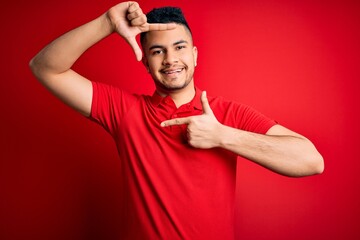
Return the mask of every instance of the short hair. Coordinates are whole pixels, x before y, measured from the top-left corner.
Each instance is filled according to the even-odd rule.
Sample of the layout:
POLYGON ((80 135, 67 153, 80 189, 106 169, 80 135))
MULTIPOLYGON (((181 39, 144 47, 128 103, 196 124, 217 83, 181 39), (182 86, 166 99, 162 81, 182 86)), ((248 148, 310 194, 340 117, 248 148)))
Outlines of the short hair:
MULTIPOLYGON (((187 29, 188 29, 191 35, 191 30, 185 18, 181 9, 177 7, 162 7, 160 8, 155 8, 146 14, 148 24, 149 23, 174 23, 182 25, 187 29)), ((143 45, 145 38, 147 32, 142 32, 140 35, 140 41, 143 45)))

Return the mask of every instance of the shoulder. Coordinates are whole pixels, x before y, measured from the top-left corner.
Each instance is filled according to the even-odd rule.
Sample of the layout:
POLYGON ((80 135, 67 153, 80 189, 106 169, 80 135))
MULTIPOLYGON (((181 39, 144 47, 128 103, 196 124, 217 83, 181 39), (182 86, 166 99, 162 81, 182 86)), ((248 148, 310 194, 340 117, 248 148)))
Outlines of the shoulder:
POLYGON ((237 102, 237 101, 226 99, 222 97, 213 97, 209 96, 209 103, 217 119, 227 125, 248 131, 260 133, 264 133, 271 127, 277 123, 254 108, 246 104, 237 102))
POLYGON ((123 100, 127 99, 130 100, 138 100, 145 97, 144 95, 140 95, 131 93, 116 86, 110 84, 99 82, 92 82, 93 88, 93 92, 94 96, 103 97, 101 98, 116 99, 120 98, 123 100))
POLYGON ((233 100, 227 99, 221 96, 213 96, 209 95, 208 98, 209 103, 213 110, 214 110, 218 109, 222 111, 227 110, 239 110, 243 109, 244 110, 250 107, 247 105, 233 100))

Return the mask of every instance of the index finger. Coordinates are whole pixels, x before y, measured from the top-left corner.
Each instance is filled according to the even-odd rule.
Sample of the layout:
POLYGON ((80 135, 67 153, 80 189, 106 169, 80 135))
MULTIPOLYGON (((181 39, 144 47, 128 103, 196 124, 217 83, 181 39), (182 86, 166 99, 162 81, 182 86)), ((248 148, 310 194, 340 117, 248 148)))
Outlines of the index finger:
POLYGON ((175 23, 149 23, 148 26, 148 31, 159 31, 175 29, 177 24, 175 23))
POLYGON ((179 125, 188 124, 190 123, 190 117, 186 117, 182 118, 177 118, 169 120, 163 121, 160 125, 163 127, 171 126, 175 125, 179 125))

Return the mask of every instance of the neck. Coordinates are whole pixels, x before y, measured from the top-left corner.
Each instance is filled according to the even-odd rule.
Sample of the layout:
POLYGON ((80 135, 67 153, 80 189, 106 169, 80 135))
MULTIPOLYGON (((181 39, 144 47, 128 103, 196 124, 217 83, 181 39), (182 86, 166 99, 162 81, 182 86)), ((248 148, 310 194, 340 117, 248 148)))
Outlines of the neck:
POLYGON ((172 98, 177 108, 184 104, 188 103, 194 98, 195 94, 195 88, 193 82, 189 84, 189 85, 182 89, 171 91, 165 91, 158 89, 157 90, 157 91, 162 97, 169 96, 172 98))

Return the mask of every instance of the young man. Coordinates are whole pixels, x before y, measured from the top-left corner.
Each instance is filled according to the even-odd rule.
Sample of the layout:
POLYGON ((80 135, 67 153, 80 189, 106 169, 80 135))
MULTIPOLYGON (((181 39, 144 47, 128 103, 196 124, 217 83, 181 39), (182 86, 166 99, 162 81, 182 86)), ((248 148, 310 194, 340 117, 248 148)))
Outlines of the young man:
POLYGON ((122 200, 124 221, 119 227, 123 234, 123 239, 234 239, 234 200, 237 156, 239 155, 280 174, 297 177, 318 174, 323 171, 323 159, 311 142, 304 137, 278 124, 248 107, 217 97, 209 97, 194 85, 193 76, 197 58, 197 49, 193 44, 191 32, 180 10, 176 8, 167 8, 155 9, 146 16, 136 2, 125 2, 112 7, 109 11, 92 21, 63 35, 48 45, 32 59, 30 65, 33 72, 39 81, 63 101, 79 112, 102 125, 114 138, 118 147, 121 164, 122 188, 124 199, 122 200), (91 46, 114 32, 124 38, 133 49, 138 60, 142 60, 142 53, 134 37, 141 33, 141 41, 144 54, 143 62, 154 81, 156 90, 153 96, 140 96, 127 93, 117 88, 91 81, 76 73, 71 68, 75 61, 91 46))

